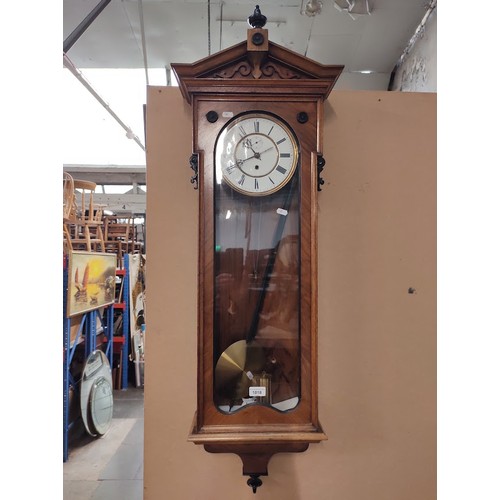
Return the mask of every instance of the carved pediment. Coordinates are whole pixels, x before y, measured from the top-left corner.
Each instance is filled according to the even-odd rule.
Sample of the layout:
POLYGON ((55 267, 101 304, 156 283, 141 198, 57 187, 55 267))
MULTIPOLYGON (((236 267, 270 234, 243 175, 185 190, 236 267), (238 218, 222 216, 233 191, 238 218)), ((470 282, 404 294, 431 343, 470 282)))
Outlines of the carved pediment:
POLYGON ((310 78, 310 76, 299 70, 287 67, 277 62, 265 60, 259 64, 257 71, 257 66, 248 60, 241 60, 203 76, 205 78, 240 79, 293 79, 310 78))
POLYGON ((261 92, 277 94, 318 94, 326 98, 342 71, 343 66, 335 65, 323 65, 267 40, 267 29, 248 29, 247 41, 241 43, 191 64, 171 64, 176 75, 183 95, 190 103, 193 95, 206 93, 257 94, 261 92))

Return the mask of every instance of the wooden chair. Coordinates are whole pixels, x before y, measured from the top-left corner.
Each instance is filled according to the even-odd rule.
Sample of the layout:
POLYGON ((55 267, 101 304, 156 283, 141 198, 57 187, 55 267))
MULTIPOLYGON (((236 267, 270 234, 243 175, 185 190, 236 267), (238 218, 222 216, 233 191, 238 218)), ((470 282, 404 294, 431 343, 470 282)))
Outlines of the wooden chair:
POLYGON ((72 176, 68 173, 64 172, 63 175, 63 240, 66 252, 68 253, 72 250, 71 233, 72 225, 76 224, 76 207, 74 191, 74 181, 72 176))
POLYGON ((139 229, 140 225, 135 224, 134 220, 132 220, 131 229, 131 235, 130 240, 131 240, 129 253, 135 254, 137 253, 144 254, 144 243, 140 240, 139 235, 139 229))
POLYGON ((70 250, 81 249, 88 251, 98 251, 100 246, 100 251, 105 251, 104 242, 104 237, 102 229, 103 223, 102 218, 104 206, 94 204, 93 196, 95 191, 96 185, 94 182, 70 178, 69 174, 65 173, 63 186, 64 192, 64 212, 63 219, 65 230, 64 232, 67 245, 70 250), (73 186, 73 195, 71 198, 70 187, 71 183, 73 186))
POLYGON ((117 264, 119 268, 123 268, 123 258, 124 254, 129 253, 132 245, 131 235, 131 231, 133 231, 133 217, 121 215, 122 216, 106 216, 104 219, 104 243, 105 251, 115 253, 117 254, 117 264))

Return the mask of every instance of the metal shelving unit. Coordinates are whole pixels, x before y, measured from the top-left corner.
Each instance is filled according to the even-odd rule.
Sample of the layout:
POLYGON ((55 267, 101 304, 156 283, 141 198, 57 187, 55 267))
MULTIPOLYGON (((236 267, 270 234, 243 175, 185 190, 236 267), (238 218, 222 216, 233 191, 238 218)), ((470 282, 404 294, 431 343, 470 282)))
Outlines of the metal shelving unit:
POLYGON ((63 462, 67 461, 68 457, 68 437, 69 431, 76 421, 69 422, 69 394, 70 388, 73 388, 75 394, 79 394, 79 380, 75 380, 70 369, 78 345, 84 343, 84 350, 86 359, 97 347, 97 338, 98 334, 103 333, 106 340, 106 346, 105 353, 111 364, 113 353, 113 306, 111 305, 104 308, 104 314, 101 315, 100 310, 93 310, 82 314, 80 324, 74 340, 71 343, 71 318, 67 317, 68 264, 68 256, 66 255, 63 261, 63 462), (98 331, 97 325, 98 319, 103 328, 98 331))
POLYGON ((124 269, 117 269, 116 275, 121 277, 122 283, 121 300, 113 305, 114 309, 122 311, 122 323, 123 337, 115 337, 115 343, 121 345, 122 353, 121 389, 124 390, 128 388, 128 363, 129 349, 130 327, 130 318, 129 299, 130 289, 129 254, 124 254, 124 269))

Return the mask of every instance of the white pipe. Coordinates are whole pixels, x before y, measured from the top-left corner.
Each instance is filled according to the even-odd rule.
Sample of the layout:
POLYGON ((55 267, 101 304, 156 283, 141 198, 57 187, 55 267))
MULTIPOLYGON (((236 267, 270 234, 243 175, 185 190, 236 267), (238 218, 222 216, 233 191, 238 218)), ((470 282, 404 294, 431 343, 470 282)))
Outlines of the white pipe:
POLYGON ((147 53, 145 33, 142 0, 139 0, 138 4, 139 8, 140 25, 141 29, 142 50, 143 54, 144 66, 146 78, 146 85, 149 85, 148 70, 147 53))
POLYGON ((396 68, 401 65, 406 57, 411 51, 416 41, 422 34, 424 30, 429 17, 436 8, 437 4, 437 0, 431 0, 428 6, 427 10, 422 19, 401 55, 396 64, 396 68))
POLYGON ((110 107, 100 96, 93 88, 83 75, 74 65, 67 55, 63 52, 63 64, 85 87, 96 99, 120 125, 126 132, 127 137, 134 140, 145 152, 145 148, 138 137, 133 132, 116 114, 110 107))
POLYGON ((222 49, 222 27, 223 11, 224 1, 221 1, 220 8, 220 16, 219 39, 219 51, 223 50, 222 49))
POLYGON ((208 44, 208 55, 211 55, 211 7, 210 0, 208 0, 207 5, 207 20, 208 24, 207 28, 208 44))

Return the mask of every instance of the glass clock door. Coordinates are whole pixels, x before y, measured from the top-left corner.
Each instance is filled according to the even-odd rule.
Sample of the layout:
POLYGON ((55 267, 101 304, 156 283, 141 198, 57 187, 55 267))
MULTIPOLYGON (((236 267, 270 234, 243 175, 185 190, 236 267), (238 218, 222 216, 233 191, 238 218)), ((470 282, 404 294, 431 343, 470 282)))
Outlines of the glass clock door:
POLYGON ((248 405, 266 405, 282 412, 296 407, 300 397, 300 258, 299 179, 298 168, 288 182, 279 190, 268 195, 253 196, 234 190, 217 171, 214 197, 215 203, 214 322, 214 403, 221 412, 232 413, 248 405))

